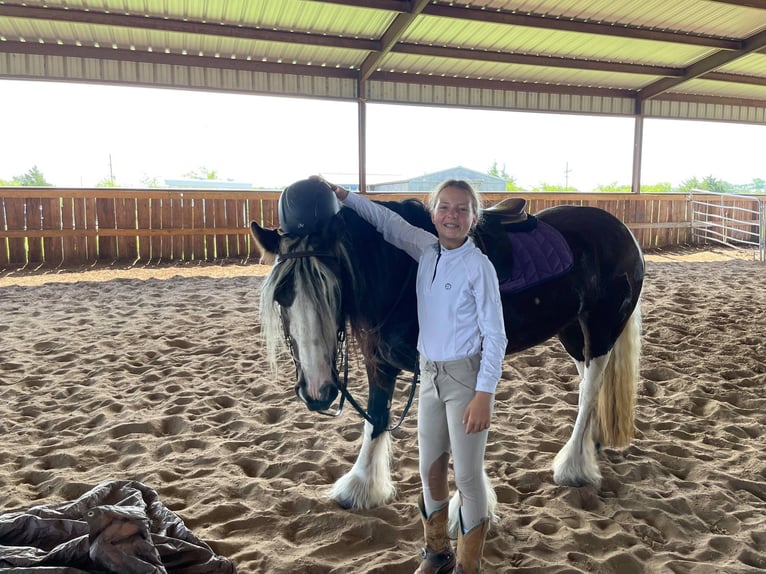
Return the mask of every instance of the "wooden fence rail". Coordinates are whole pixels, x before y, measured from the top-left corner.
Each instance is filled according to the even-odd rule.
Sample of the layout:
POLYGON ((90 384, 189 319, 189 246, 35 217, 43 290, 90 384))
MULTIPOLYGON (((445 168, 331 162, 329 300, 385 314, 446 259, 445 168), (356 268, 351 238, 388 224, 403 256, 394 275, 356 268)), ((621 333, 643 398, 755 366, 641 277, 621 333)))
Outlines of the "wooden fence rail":
MULTIPOLYGON (((72 267, 101 262, 136 262, 207 261, 232 258, 244 260, 261 256, 249 234, 249 221, 254 220, 267 227, 277 227, 277 191, 185 190, 23 188, 0 188, 0 269, 30 266, 72 267)), ((690 202, 688 194, 544 193, 513 193, 528 200, 528 211, 532 213, 559 204, 593 205, 613 213, 628 225, 644 249, 692 243, 690 202)), ((370 194, 379 199, 426 198, 424 194, 388 194, 370 194)), ((486 193, 482 195, 486 207, 508 197, 505 193, 486 193)))

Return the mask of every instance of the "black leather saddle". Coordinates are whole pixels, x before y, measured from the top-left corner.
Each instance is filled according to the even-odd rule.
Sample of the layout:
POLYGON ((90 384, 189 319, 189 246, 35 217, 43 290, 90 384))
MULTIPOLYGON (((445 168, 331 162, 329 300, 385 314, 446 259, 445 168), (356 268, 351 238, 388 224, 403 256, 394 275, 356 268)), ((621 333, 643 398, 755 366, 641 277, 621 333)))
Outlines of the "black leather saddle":
POLYGON ((509 225, 519 223, 524 221, 529 217, 525 210, 527 201, 523 198, 512 197, 503 200, 492 206, 481 211, 485 221, 491 221, 500 223, 502 225, 509 225))

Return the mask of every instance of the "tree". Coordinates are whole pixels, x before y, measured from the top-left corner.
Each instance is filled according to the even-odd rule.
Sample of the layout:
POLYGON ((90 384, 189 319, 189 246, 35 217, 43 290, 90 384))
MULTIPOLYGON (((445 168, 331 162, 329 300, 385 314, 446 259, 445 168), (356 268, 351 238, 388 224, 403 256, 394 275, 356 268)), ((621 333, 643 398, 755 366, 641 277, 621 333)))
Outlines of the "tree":
MULTIPOLYGON (((618 193, 631 192, 633 188, 629 185, 621 185, 616 182, 606 185, 600 184, 596 186, 595 191, 609 193, 618 193)), ((640 190, 643 193, 655 193, 668 192, 672 191, 672 187, 670 183, 664 182, 648 185, 641 185, 640 190)))
POLYGON ((492 165, 487 171, 488 175, 490 175, 504 179, 506 184, 506 191, 521 191, 522 189, 518 184, 515 177, 511 176, 506 172, 505 165, 500 170, 498 167, 497 161, 495 160, 492 165))
POLYGON ((17 182, 16 185, 23 186, 50 187, 53 185, 46 181, 44 176, 37 166, 35 164, 29 171, 22 175, 13 177, 13 181, 17 182))
POLYGON ((575 187, 569 186, 565 186, 550 184, 543 182, 537 186, 533 187, 532 191, 547 192, 574 192, 578 191, 575 187))
POLYGON ((190 179, 205 180, 219 180, 219 177, 217 171, 209 169, 203 166, 199 168, 183 174, 183 176, 190 179))
POLYGON ((112 188, 121 187, 117 183, 115 178, 109 176, 102 179, 102 180, 97 183, 95 187, 100 188, 112 188))
POLYGON ((688 192, 694 189, 698 189, 724 193, 731 190, 733 186, 727 182, 717 179, 711 175, 708 175, 700 181, 696 176, 681 183, 679 187, 673 191, 684 192, 688 192))
POLYGON ((660 183, 648 185, 641 185, 640 191, 644 193, 664 193, 672 191, 672 185, 668 182, 660 182, 660 183))
POLYGON ((145 174, 141 179, 142 185, 147 188, 157 188, 161 187, 161 185, 158 177, 155 176, 151 177, 145 174))
POLYGON ((606 193, 625 192, 631 192, 631 185, 621 185, 616 182, 612 182, 612 183, 604 185, 605 184, 600 184, 595 187, 595 191, 600 192, 606 193))

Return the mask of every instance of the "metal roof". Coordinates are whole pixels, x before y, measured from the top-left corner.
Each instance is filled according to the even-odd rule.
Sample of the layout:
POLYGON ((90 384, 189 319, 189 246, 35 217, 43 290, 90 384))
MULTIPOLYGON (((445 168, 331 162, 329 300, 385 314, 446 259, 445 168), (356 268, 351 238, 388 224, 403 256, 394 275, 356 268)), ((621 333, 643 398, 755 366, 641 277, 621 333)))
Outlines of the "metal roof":
POLYGON ((517 1, 493 0, 214 0, 54 0, 17 2, 0 0, 0 77, 123 84, 340 99, 371 102, 450 105, 485 108, 733 121, 766 124, 766 0, 739 2, 703 0, 539 0, 517 1))

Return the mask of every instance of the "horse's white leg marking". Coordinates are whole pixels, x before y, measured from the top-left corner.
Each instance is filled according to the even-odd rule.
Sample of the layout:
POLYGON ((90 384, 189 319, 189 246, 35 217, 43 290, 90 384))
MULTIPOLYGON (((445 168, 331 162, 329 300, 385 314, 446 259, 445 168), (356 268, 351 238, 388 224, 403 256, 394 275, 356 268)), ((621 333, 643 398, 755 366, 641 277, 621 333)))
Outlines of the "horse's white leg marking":
MULTIPOLYGON (((571 437, 555 457, 553 464, 553 476, 555 484, 577 486, 589 485, 600 486, 601 477, 596 456, 596 450, 592 430, 594 410, 610 353, 605 355, 592 359, 589 365, 585 366, 579 389, 578 412, 571 437)), ((578 363, 578 373, 581 367, 578 363)))
MULTIPOLYGON (((460 496, 458 491, 450 498, 449 511, 449 520, 448 525, 450 538, 454 540, 458 539, 459 518, 460 496)), ((489 477, 484 470, 484 480, 487 488, 488 504, 488 512, 491 522, 499 523, 499 518, 495 513, 497 506, 497 496, 489 477)))
POLYGON ((391 478, 391 440, 390 433, 384 432, 375 439, 371 440, 372 425, 365 421, 364 430, 364 439, 357 459, 351 470, 335 482, 328 494, 333 499, 345 508, 362 509, 367 509, 379 506, 388 502, 396 494, 396 488, 391 478))
POLYGON ((584 376, 585 372, 585 362, 583 361, 574 360, 575 365, 580 378, 581 380, 584 376))

